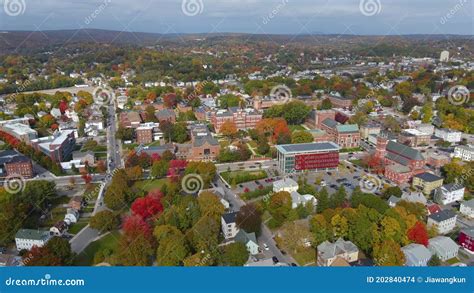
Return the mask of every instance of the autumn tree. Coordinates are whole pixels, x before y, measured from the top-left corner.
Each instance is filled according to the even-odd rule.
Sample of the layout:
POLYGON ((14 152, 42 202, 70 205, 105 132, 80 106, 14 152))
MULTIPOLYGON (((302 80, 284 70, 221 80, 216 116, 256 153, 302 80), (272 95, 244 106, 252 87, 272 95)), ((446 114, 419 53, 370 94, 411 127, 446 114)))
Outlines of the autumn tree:
POLYGON ((239 211, 236 218, 236 223, 239 228, 242 229, 248 233, 255 232, 257 236, 261 233, 262 215, 261 213, 252 202, 242 207, 239 211))
POLYGON ((401 248, 399 244, 392 240, 387 240, 382 242, 375 245, 373 252, 373 256, 376 266, 403 266, 405 263, 405 258, 404 254, 401 250, 401 248))
POLYGON ((236 135, 238 131, 238 130, 234 122, 233 121, 227 120, 222 125, 220 129, 220 132, 221 134, 230 138, 234 138, 236 135))
POLYGON ((115 229, 119 226, 119 220, 117 216, 114 212, 108 210, 104 210, 97 213, 92 217, 91 218, 89 224, 91 228, 98 230, 102 232, 109 231, 111 231, 115 229))
POLYGON ((149 192, 147 196, 143 198, 137 198, 133 203, 131 207, 132 213, 139 216, 143 218, 141 219, 147 220, 163 212, 163 206, 161 202, 163 194, 159 191, 155 191, 153 192, 149 192))
POLYGON ((249 257, 249 253, 244 243, 237 242, 232 243, 222 247, 222 254, 220 258, 220 266, 243 266, 247 262, 249 257))
POLYGON ((279 192, 272 195, 268 208, 269 211, 273 218, 272 219, 275 226, 280 226, 287 218, 292 208, 292 200, 290 194, 284 191, 283 192, 279 192))
POLYGON ((291 142, 294 144, 310 143, 314 141, 314 137, 313 136, 310 132, 306 131, 294 131, 291 136, 291 142))
POLYGON ((428 233, 426 227, 423 223, 418 221, 410 230, 409 228, 407 235, 410 240, 416 243, 421 244, 427 247, 429 243, 429 238, 428 233))

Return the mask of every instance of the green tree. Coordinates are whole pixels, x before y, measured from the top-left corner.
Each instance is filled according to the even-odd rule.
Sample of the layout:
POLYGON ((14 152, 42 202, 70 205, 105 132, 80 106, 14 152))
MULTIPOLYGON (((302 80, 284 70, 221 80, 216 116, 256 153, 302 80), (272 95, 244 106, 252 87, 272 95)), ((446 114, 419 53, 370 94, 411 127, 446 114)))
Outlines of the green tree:
POLYGON ((222 253, 220 259, 220 265, 225 266, 243 266, 247 261, 249 257, 249 253, 246 247, 243 243, 235 242, 237 243, 232 243, 227 245, 222 248, 222 253))
POLYGON ((310 143, 314 141, 313 135, 310 132, 306 131, 295 131, 292 133, 292 137, 291 140, 293 144, 310 143))
POLYGON ((377 244, 374 247, 373 257, 376 265, 379 266, 403 266, 405 262, 405 258, 404 254, 401 250, 401 248, 399 244, 392 240, 387 240, 377 244))
POLYGON ((119 220, 117 216, 114 212, 108 210, 104 210, 97 213, 92 217, 91 218, 89 224, 91 228, 101 231, 101 232, 110 231, 117 229, 119 225, 119 220))
POLYGON ((276 193, 271 197, 268 209, 273 218, 275 222, 275 225, 280 226, 288 218, 289 214, 292 209, 292 200, 290 194, 284 191, 276 193))

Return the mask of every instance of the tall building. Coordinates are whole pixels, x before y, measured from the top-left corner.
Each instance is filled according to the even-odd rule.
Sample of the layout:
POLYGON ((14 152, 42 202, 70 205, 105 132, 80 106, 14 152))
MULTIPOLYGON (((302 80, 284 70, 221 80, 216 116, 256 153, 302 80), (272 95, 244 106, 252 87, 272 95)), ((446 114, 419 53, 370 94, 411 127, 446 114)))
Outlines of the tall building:
POLYGON ((450 54, 449 51, 442 51, 440 55, 440 62, 448 62, 450 58, 450 54))
POLYGON ((40 151, 50 157, 53 161, 57 162, 61 162, 67 159, 72 153, 74 149, 76 142, 74 132, 73 130, 68 130, 64 131, 56 131, 52 136, 40 138, 31 141, 32 145, 35 149, 40 151))
POLYGON ((338 168, 339 160, 339 146, 333 142, 323 142, 319 143, 292 144, 284 145, 277 145, 276 147, 278 154, 278 164, 280 171, 284 174, 293 173, 297 173, 305 171, 322 171, 335 170, 338 168))

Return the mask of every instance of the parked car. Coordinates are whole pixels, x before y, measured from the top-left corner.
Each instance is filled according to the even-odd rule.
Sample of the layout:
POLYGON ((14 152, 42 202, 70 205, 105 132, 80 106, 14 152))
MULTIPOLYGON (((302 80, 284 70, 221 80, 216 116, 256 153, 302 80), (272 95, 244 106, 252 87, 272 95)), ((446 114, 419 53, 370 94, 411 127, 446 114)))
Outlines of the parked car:
POLYGON ((278 263, 279 261, 277 257, 275 256, 273 256, 272 259, 274 263, 278 263))
POLYGON ((265 243, 263 243, 264 250, 268 251, 269 250, 269 246, 265 243))

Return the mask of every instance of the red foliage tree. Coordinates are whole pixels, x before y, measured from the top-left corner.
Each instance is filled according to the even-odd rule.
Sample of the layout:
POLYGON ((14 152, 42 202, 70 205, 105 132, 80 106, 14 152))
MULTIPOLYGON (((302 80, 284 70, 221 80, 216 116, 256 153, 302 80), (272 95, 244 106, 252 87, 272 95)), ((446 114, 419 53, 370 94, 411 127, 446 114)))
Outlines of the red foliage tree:
POLYGON ((137 215, 133 215, 125 218, 122 227, 126 236, 130 238, 133 238, 138 236, 139 235, 144 235, 148 238, 152 239, 152 229, 151 227, 141 216, 137 215))
POLYGON ((67 101, 63 100, 59 103, 59 109, 62 115, 63 113, 63 116, 68 108, 68 104, 67 101))
POLYGON ((161 192, 150 192, 147 196, 143 198, 139 198, 135 200, 131 207, 133 214, 140 216, 143 220, 147 220, 159 214, 163 211, 163 206, 161 202, 162 195, 161 192))
POLYGON ((163 100, 164 105, 168 108, 173 108, 177 103, 177 99, 176 94, 172 93, 167 93, 169 94, 164 95, 163 100))
POLYGON ((151 159, 152 163, 156 162, 161 160, 161 158, 159 154, 155 153, 154 152, 151 156, 151 159))
POLYGON ((83 173, 81 177, 82 177, 82 178, 86 184, 90 184, 92 180, 93 179, 91 175, 87 173, 83 173))
POLYGON ((409 229, 407 233, 407 237, 412 241, 416 243, 421 244, 425 246, 428 246, 428 240, 429 238, 428 233, 426 227, 423 223, 419 222, 417 222, 413 227, 409 229))

